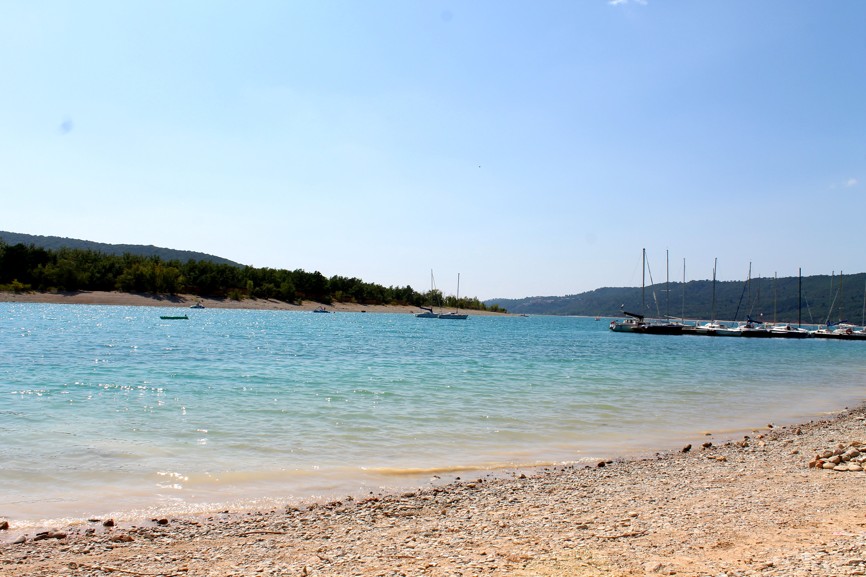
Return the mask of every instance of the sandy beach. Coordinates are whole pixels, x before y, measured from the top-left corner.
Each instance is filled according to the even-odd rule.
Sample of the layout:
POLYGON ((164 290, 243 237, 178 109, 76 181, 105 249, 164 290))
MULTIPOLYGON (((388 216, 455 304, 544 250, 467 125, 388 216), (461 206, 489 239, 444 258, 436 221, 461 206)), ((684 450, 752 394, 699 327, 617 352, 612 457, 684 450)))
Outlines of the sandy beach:
POLYGON ((631 459, 600 462, 593 466, 514 471, 504 477, 473 476, 438 485, 434 479, 422 489, 401 494, 357 495, 326 503, 287 503, 279 509, 256 512, 229 511, 202 517, 148 519, 126 526, 97 518, 76 526, 47 528, 43 534, 20 534, 12 521, 0 533, 0 574, 25 576, 92 575, 232 576, 237 575, 420 575, 443 576, 498 575, 543 576, 637 575, 726 576, 829 576, 866 574, 866 510, 863 506, 866 473, 809 467, 817 454, 856 445, 866 437, 866 409, 861 407, 798 426, 763 427, 744 438, 631 459))
MULTIPOLYGON (((198 303, 206 308, 229 309, 311 311, 321 306, 332 312, 402 313, 413 314, 421 311, 418 307, 395 305, 363 305, 352 303, 337 303, 326 305, 312 301, 304 301, 300 306, 272 299, 246 299, 242 300, 203 298, 193 295, 158 295, 97 291, 82 291, 71 293, 50 293, 30 292, 22 293, 0 292, 0 302, 102 305, 171 307, 187 308, 198 303)), ((474 316, 503 314, 487 311, 474 311, 462 311, 474 316)), ((452 309, 442 309, 447 313, 452 309)))

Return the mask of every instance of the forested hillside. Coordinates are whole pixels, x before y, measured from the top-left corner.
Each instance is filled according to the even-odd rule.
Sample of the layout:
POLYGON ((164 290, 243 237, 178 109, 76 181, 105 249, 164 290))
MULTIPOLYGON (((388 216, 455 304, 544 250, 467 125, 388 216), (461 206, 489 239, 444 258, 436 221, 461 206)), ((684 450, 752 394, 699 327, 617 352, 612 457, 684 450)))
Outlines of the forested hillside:
MULTIPOLYGON (((862 324, 866 272, 841 277, 826 275, 802 277, 802 313, 797 305, 800 301, 797 277, 751 279, 751 283, 741 282, 716 282, 715 319, 744 320, 747 314, 756 319, 796 322, 800 313, 804 323, 824 323, 829 316, 831 321, 846 319, 856 324, 862 324)), ((580 294, 557 297, 530 297, 522 299, 493 299, 485 302, 489 305, 498 305, 513 313, 534 314, 600 316, 608 317, 621 315, 621 309, 651 317, 682 317, 693 319, 712 319, 713 283, 709 279, 684 283, 671 282, 667 293, 665 284, 658 284, 644 289, 643 306, 640 287, 618 288, 602 288, 580 294)))
POLYGON ((422 306, 432 303, 440 307, 480 310, 500 310, 497 306, 488 307, 476 298, 447 296, 438 291, 419 293, 410 287, 386 287, 354 278, 335 276, 328 278, 318 272, 250 267, 204 260, 165 258, 158 254, 107 254, 96 250, 75 248, 49 249, 33 245, 18 244, 10 245, 0 241, 0 291, 24 292, 29 291, 57 292, 94 291, 117 291, 134 293, 175 294, 181 293, 237 300, 252 298, 275 299, 291 303, 308 300, 329 304, 335 302, 348 303, 422 306))
POLYGON ((54 250, 65 248, 88 250, 94 251, 109 255, 122 255, 127 254, 141 256, 157 256, 164 260, 177 260, 182 261, 195 260, 237 266, 242 266, 230 260, 216 256, 198 252, 165 248, 148 245, 110 244, 55 236, 44 236, 0 231, 0 241, 10 246, 20 244, 54 250))

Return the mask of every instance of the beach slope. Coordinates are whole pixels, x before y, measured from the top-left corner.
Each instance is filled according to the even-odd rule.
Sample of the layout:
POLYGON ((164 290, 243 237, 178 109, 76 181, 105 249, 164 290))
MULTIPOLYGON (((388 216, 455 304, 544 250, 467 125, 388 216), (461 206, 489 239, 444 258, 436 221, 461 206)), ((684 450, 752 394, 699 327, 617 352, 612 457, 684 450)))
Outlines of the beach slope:
POLYGON ((72 527, 57 527, 42 536, 17 534, 13 523, 0 534, 0 574, 33 576, 78 575, 424 575, 438 576, 499 575, 538 576, 723 575, 800 576, 863 575, 866 571, 866 510, 863 506, 866 473, 814 469, 807 464, 818 453, 866 439, 866 411, 861 407, 830 418, 796 426, 763 429, 721 446, 707 446, 584 467, 570 466, 518 472, 502 477, 475 476, 402 494, 357 496, 327 503, 287 505, 279 510, 256 512, 225 512, 205 517, 143 520, 133 526, 106 526, 103 519, 72 527))

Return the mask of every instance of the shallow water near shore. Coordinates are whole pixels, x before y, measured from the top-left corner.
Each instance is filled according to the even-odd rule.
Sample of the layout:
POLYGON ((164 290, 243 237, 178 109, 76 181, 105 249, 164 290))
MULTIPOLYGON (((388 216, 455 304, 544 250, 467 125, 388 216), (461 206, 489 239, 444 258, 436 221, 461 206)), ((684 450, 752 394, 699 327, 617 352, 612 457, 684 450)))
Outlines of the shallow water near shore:
POLYGON ((0 303, 0 517, 37 525, 48 519, 197 512, 409 487, 465 472, 587 460, 672 448, 712 431, 714 440, 769 423, 794 422, 863 401, 866 378, 866 342, 729 339, 618 334, 591 318, 533 317, 479 317, 449 322, 403 314, 320 313, 213 309, 186 310, 189 320, 163 320, 158 317, 180 310, 138 307, 0 303))

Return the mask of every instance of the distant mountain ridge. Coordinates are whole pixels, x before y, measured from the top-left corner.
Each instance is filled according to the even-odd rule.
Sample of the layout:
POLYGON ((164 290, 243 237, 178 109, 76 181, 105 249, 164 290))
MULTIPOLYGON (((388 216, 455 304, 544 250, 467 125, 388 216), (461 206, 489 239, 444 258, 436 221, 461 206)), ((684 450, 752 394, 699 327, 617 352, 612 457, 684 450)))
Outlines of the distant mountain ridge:
POLYGON ((31 245, 49 250, 56 250, 63 248, 90 250, 112 255, 132 254, 138 256, 157 256, 164 260, 176 260, 183 262, 190 260, 211 262, 215 264, 224 264, 234 266, 244 266, 233 261, 220 257, 200 252, 172 249, 147 245, 111 244, 54 236, 46 236, 0 231, 0 240, 10 246, 18 244, 31 245))
MULTIPOLYGON (((802 277, 802 309, 800 303, 798 277, 770 278, 753 278, 749 284, 743 281, 718 281, 715 288, 715 320, 745 320, 747 315, 757 320, 787 322, 795 322, 800 318, 804 324, 822 324, 828 321, 847 320, 853 324, 862 324, 864 315, 866 273, 844 274, 840 282, 840 276, 820 275, 802 277)), ((646 288, 642 299, 640 287, 606 287, 578 294, 562 296, 538 296, 519 299, 491 299, 484 302, 489 306, 496 305, 516 314, 559 315, 620 317, 623 310, 651 317, 666 317, 713 320, 713 282, 709 280, 698 280, 685 283, 670 282, 668 293, 665 284, 656 284, 646 288)))

